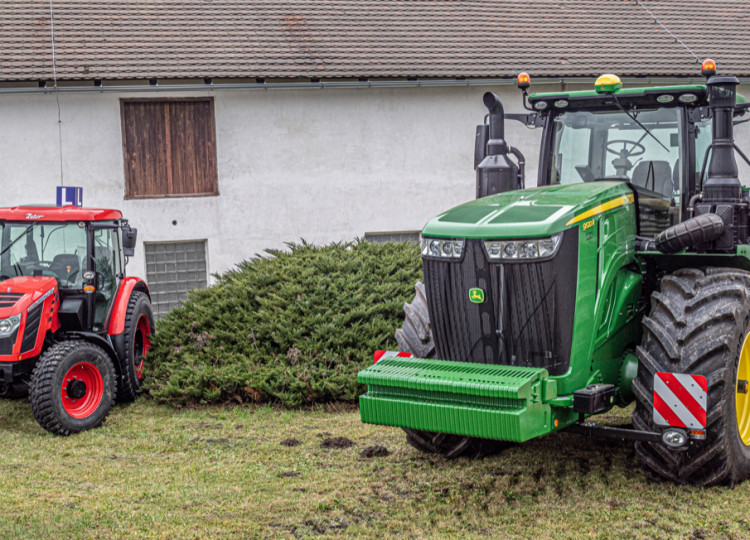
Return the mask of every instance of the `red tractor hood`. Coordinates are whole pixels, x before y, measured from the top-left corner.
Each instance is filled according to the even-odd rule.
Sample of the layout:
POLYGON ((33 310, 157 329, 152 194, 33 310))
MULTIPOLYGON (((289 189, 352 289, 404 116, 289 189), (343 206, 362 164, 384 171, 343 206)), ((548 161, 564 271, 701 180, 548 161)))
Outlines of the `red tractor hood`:
POLYGON ((28 311, 32 305, 43 302, 46 298, 57 295, 57 280, 50 276, 20 276, 0 281, 0 320, 28 311))

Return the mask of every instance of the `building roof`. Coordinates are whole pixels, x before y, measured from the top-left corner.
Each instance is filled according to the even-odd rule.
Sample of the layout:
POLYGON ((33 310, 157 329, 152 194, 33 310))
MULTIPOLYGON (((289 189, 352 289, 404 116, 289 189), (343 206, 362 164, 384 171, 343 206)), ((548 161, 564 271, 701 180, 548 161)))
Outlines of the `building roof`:
MULTIPOLYGON (((750 1, 676 0, 272 0, 53 0, 56 71, 59 80, 202 78, 455 78, 511 77, 523 69, 534 77, 589 76, 612 71, 621 76, 700 76, 696 58, 652 17, 652 13, 700 58, 713 57, 722 73, 750 76, 750 1)), ((0 81, 53 80, 49 2, 37 0, 3 0, 0 12, 0 81)))

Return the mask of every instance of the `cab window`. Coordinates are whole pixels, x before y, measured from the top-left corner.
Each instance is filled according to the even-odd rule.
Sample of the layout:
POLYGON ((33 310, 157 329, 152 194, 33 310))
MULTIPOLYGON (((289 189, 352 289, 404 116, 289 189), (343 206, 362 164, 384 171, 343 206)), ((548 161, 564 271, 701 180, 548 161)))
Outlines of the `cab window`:
POLYGON ((0 277, 12 277, 28 275, 47 275, 57 277, 58 287, 66 289, 81 289, 83 285, 83 273, 86 263, 86 227, 73 223, 16 223, 8 222, 1 225, 0 277))
POLYGON ((95 266, 97 286, 95 296, 94 330, 100 330, 106 320, 108 311, 116 292, 118 280, 118 276, 121 272, 121 265, 118 230, 113 227, 95 229, 93 234, 94 246, 93 254, 95 266))

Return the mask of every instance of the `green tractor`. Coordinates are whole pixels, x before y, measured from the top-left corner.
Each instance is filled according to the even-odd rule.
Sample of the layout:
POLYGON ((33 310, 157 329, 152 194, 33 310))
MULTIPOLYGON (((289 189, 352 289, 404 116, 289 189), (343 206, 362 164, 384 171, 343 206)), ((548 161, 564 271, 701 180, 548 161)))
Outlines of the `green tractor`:
POLYGON ((409 443, 420 450, 446 455, 479 457, 560 430, 633 441, 647 478, 700 485, 737 484, 750 476, 750 242, 748 224, 750 189, 740 185, 735 154, 748 161, 733 141, 733 126, 750 105, 736 93, 737 77, 717 76, 712 60, 702 65, 707 84, 625 89, 615 75, 600 76, 593 91, 528 94, 529 76, 521 73, 518 82, 528 114, 505 114, 499 99, 489 92, 483 96, 488 113, 476 136, 477 199, 442 213, 424 226, 421 239, 424 283, 417 283, 415 301, 405 305, 405 323, 396 333, 401 352, 375 352, 375 364, 359 373, 358 380, 368 388, 359 401, 363 422, 402 427, 409 443), (524 156, 504 141, 505 118, 543 129, 536 188, 524 189, 524 156), (635 401, 632 428, 597 426, 589 417, 635 401))

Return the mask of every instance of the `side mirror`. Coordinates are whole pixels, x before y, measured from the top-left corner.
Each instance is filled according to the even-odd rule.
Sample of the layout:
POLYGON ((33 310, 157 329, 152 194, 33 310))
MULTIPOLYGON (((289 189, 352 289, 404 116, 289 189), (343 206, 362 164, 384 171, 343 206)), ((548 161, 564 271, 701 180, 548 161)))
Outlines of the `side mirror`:
POLYGON ((125 256, 130 257, 134 256, 135 252, 135 247, 137 239, 137 229, 133 228, 126 224, 122 228, 122 238, 123 252, 125 256))

